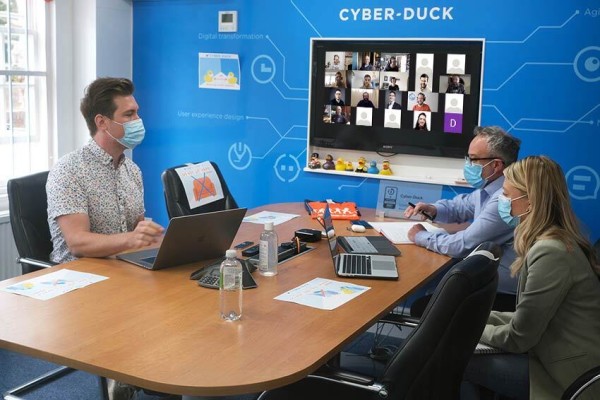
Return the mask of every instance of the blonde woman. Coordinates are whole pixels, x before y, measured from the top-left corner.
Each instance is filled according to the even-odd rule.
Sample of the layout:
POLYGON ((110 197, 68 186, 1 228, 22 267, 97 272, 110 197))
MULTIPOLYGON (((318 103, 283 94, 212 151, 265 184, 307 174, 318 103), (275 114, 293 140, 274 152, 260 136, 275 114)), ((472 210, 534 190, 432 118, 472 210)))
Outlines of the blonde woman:
MULTIPOLYGON (((519 276, 516 312, 492 312, 483 333, 481 341, 505 351, 508 354, 474 355, 465 374, 462 398, 478 398, 478 385, 510 398, 559 399, 564 391, 579 375, 600 364, 600 284, 594 250, 591 244, 581 233, 571 206, 564 174, 558 164, 545 156, 529 156, 507 167, 504 172, 503 195, 499 196, 498 211, 504 221, 515 228, 514 245, 517 256, 511 267, 512 274, 519 276)), ((600 388, 596 387, 580 399, 600 399, 600 388)))

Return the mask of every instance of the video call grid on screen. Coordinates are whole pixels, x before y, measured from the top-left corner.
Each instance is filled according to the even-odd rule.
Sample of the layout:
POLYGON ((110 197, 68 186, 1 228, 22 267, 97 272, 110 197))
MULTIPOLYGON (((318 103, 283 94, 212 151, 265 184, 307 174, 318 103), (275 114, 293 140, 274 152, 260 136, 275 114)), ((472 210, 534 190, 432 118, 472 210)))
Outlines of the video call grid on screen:
POLYGON ((479 124, 484 46, 483 39, 313 39, 311 50, 311 82, 309 135, 311 144, 326 147, 457 157, 463 156, 472 136, 473 128, 479 124))

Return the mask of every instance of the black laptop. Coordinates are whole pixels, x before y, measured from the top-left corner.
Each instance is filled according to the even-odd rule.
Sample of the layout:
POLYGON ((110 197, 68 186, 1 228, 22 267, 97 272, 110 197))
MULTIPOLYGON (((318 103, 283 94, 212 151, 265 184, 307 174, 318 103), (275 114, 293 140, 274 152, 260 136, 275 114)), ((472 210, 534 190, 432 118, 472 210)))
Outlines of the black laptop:
POLYGON ((155 270, 222 257, 230 247, 237 233, 247 209, 243 208, 171 218, 162 242, 159 248, 136 251, 117 255, 117 258, 151 270, 155 270))
POLYGON ((382 255, 358 254, 340 253, 338 247, 339 238, 335 234, 332 217, 328 205, 326 205, 322 220, 332 257, 335 273, 341 277, 366 278, 389 279, 398 279, 399 277, 394 256, 382 255))

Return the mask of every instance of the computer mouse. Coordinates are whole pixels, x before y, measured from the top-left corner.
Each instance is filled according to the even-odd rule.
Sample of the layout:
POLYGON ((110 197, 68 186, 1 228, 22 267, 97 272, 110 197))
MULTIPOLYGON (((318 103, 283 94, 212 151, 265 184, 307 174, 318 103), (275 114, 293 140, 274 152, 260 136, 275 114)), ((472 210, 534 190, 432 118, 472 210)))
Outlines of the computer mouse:
POLYGON ((364 226, 356 224, 354 224, 351 226, 351 230, 354 232, 359 233, 363 233, 367 230, 366 229, 364 226))

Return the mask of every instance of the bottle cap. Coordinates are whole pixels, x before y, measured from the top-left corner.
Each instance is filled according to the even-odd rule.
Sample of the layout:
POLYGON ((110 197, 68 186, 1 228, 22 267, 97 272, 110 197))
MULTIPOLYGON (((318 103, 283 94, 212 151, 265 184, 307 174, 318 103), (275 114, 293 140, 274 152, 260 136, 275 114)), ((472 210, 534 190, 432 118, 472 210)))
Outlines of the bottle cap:
POLYGON ((225 256, 228 258, 236 258, 237 256, 237 251, 234 249, 228 249, 226 252, 225 256))
POLYGON ((266 222, 264 225, 264 229, 268 231, 272 231, 274 226, 273 222, 266 222))

